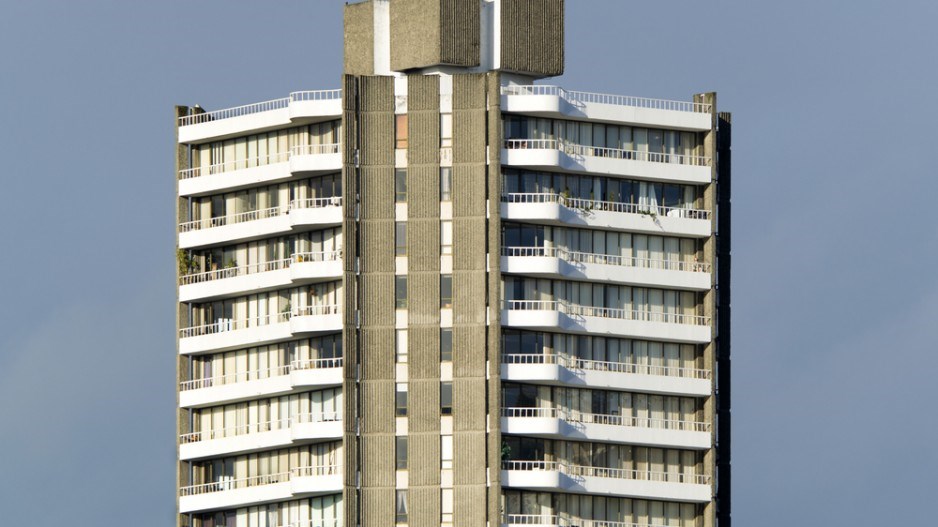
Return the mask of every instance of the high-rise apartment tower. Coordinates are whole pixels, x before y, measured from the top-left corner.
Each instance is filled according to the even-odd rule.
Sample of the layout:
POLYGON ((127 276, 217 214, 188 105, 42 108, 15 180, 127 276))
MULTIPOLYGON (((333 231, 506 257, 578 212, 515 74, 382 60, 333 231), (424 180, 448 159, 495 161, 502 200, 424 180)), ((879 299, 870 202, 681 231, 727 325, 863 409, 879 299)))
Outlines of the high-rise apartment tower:
POLYGON ((370 0, 345 7, 345 66, 340 89, 294 92, 285 98, 217 111, 177 106, 178 224, 178 525, 194 527, 542 527, 729 527, 729 332, 730 116, 716 111, 716 94, 704 93, 682 102, 570 91, 535 81, 562 74, 564 63, 564 0, 370 0))

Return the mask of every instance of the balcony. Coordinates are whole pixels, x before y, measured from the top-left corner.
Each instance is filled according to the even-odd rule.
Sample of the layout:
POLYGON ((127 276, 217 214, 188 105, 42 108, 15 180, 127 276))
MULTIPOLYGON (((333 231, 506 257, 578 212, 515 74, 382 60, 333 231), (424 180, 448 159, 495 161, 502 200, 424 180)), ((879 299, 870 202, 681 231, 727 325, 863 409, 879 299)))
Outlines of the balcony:
POLYGON ((593 93, 578 91, 569 91, 557 86, 539 85, 514 85, 501 87, 502 108, 504 112, 527 114, 543 117, 583 119, 683 130, 708 131, 712 124, 712 105, 703 103, 644 98, 629 96, 593 93))
POLYGON ((328 251, 326 252, 306 252, 293 254, 290 258, 187 275, 180 277, 179 302, 202 301, 234 295, 247 291, 258 292, 311 283, 342 279, 342 251, 328 251))
POLYGON ((180 436, 179 458, 183 460, 190 460, 215 456, 244 453, 274 448, 284 448, 296 444, 341 439, 343 431, 341 412, 303 414, 289 418, 228 428, 188 433, 180 436))
POLYGON ((711 341, 711 318, 705 316, 633 310, 629 309, 595 307, 575 305, 560 301, 510 300, 506 302, 501 316, 502 326, 533 330, 549 330, 585 334, 610 335, 652 340, 660 340, 673 342, 705 344, 711 341))
POLYGON ((711 395, 711 375, 709 370, 629 363, 586 360, 564 355, 530 354, 508 354, 502 353, 501 376, 503 380, 546 385, 599 388, 661 394, 705 397, 711 395))
POLYGON ((225 109, 180 117, 178 121, 178 143, 195 143, 232 137, 250 132, 259 132, 295 124, 309 123, 341 117, 342 107, 342 90, 293 91, 288 97, 225 109))
POLYGON ((185 408, 195 408, 254 399, 260 397, 280 395, 312 388, 322 388, 342 385, 343 377, 343 357, 311 359, 293 361, 290 365, 229 375, 180 382, 179 406, 185 408))
POLYGON ((296 334, 324 333, 341 331, 342 327, 341 305, 321 305, 298 308, 291 312, 264 315, 243 320, 219 319, 214 323, 180 329, 179 348, 181 355, 209 351, 223 351, 250 346, 261 345, 289 339, 296 334))
POLYGON ((300 467, 281 473, 237 479, 222 476, 219 481, 180 488, 179 510, 182 514, 254 505, 320 495, 338 493, 342 491, 342 468, 339 464, 326 466, 300 467))
POLYGON ((577 412, 553 408, 503 408, 501 412, 502 434, 520 435, 559 439, 574 439, 599 442, 630 444, 658 447, 703 450, 709 449, 711 445, 710 428, 709 423, 577 412))
POLYGON ((503 273, 549 278, 582 280, 651 287, 661 287, 705 291, 711 288, 710 263, 688 262, 680 260, 649 259, 571 251, 554 247, 502 247, 501 269, 503 273))
POLYGON ((186 222, 179 225, 179 247, 185 249, 270 237, 313 228, 323 228, 342 225, 342 196, 292 200, 288 208, 275 207, 236 214, 186 222))
POLYGON ((692 155, 661 153, 579 145, 551 139, 510 139, 505 141, 501 156, 501 164, 508 166, 569 172, 619 176, 666 182, 693 184, 706 184, 711 182, 711 161, 709 157, 692 155))
POLYGON ((712 231, 710 211, 696 209, 667 207, 651 205, 570 198, 554 193, 509 193, 502 195, 501 212, 502 219, 565 226, 576 226, 600 229, 623 230, 659 235, 668 234, 700 238, 710 237, 712 231))
POLYGON ((697 503, 708 503, 712 495, 709 476, 703 475, 605 468, 571 465, 550 461, 504 461, 501 474, 502 485, 506 487, 558 492, 581 493, 647 499, 664 500, 697 503))
POLYGON ((665 527, 661 525, 643 524, 638 524, 630 522, 625 522, 598 520, 591 520, 547 514, 509 514, 504 517, 501 527, 665 527))
POLYGON ((178 191, 181 196, 201 195, 286 180, 297 174, 309 175, 319 173, 340 172, 342 165, 342 158, 339 144, 321 144, 319 145, 299 145, 292 147, 290 151, 252 158, 180 170, 178 191))

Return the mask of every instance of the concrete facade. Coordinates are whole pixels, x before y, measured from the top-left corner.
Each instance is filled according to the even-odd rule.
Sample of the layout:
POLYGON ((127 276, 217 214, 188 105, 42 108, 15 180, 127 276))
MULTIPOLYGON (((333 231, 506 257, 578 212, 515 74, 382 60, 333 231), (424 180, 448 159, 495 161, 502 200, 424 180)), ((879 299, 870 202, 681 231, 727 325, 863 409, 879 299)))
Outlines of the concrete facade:
POLYGON ((340 90, 297 92, 262 107, 212 112, 177 106, 178 332, 178 525, 186 527, 496 526, 709 527, 730 525, 730 114, 717 112, 714 92, 681 102, 582 93, 522 80, 563 74, 564 0, 370 0, 345 6, 345 68, 340 90))

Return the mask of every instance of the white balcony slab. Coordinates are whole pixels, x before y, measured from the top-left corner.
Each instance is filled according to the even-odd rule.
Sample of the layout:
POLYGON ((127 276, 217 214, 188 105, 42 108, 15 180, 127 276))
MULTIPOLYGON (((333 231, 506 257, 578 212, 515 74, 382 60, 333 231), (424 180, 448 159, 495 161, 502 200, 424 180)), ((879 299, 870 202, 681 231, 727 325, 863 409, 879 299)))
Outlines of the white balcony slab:
POLYGON ((567 118, 577 120, 599 121, 657 128, 693 131, 708 131, 711 127, 711 113, 680 111, 593 102, 580 100, 569 100, 558 94, 534 94, 528 95, 510 94, 502 96, 502 111, 510 113, 518 113, 553 118, 567 118))
POLYGON ((335 440, 341 439, 344 431, 343 421, 339 420, 333 420, 331 421, 301 422, 293 422, 290 429, 292 439, 296 442, 335 440))
POLYGON ((710 184, 712 174, 709 166, 657 162, 590 155, 569 154, 557 148, 511 148, 501 150, 501 161, 503 165, 555 171, 589 174, 596 174, 635 178, 655 181, 692 184, 710 184))
POLYGON ((217 333, 187 337, 180 337, 179 342, 179 349, 181 355, 211 351, 221 351, 266 344, 289 339, 292 335, 291 329, 292 321, 290 322, 279 322, 271 324, 227 331, 222 331, 217 333))
POLYGON ((501 417, 502 434, 533 436, 558 439, 580 440, 610 443, 631 444, 663 448, 678 448, 698 450, 705 450, 711 447, 710 432, 705 432, 624 426, 570 421, 557 417, 501 417))
POLYGON ((289 446, 293 440, 289 426, 281 429, 261 432, 249 433, 227 437, 184 443, 179 446, 179 456, 181 460, 189 460, 217 456, 228 455, 289 446))
POLYGON ((293 495, 291 481, 287 480, 281 482, 242 488, 233 488, 229 490, 222 490, 201 494, 179 497, 179 512, 183 514, 253 505, 290 499, 293 495))
POLYGON ((540 277, 615 283, 629 285, 703 291, 709 290, 711 285, 710 273, 645 268, 639 267, 568 261, 560 257, 534 256, 502 256, 501 261, 501 269, 503 273, 542 276, 540 277))
POLYGON ((337 172, 342 170, 342 157, 341 153, 334 153, 296 154, 291 155, 289 160, 290 170, 293 173, 324 173, 337 172))
POLYGON ((302 283, 341 279, 343 271, 343 263, 341 259, 326 261, 292 262, 288 271, 291 282, 302 283))
POLYGON ((343 384, 343 367, 336 367, 334 368, 321 368, 295 369, 291 370, 289 377, 292 385, 297 388, 318 387, 339 386, 343 384))
POLYGON ((291 491, 294 497, 304 497, 340 493, 343 491, 343 478, 341 473, 336 474, 303 476, 293 476, 290 481, 291 491))
POLYGON ((238 294, 242 294, 246 291, 258 292, 286 287, 294 282, 292 269, 278 269, 280 270, 269 271, 217 279, 179 286, 179 302, 189 302, 203 300, 209 300, 238 294))
POLYGON ((320 100, 298 100, 294 97, 289 104, 289 116, 291 121, 312 121, 323 120, 323 118, 339 118, 342 114, 342 102, 341 98, 336 98, 320 100))
POLYGON ((503 310, 501 316, 502 326, 535 330, 544 329, 574 333, 600 335, 610 335, 651 340, 660 340, 672 342, 705 344, 711 341, 711 328, 707 325, 695 325, 585 316, 573 316, 554 310, 503 310))
POLYGON ((324 333, 341 331, 343 327, 343 318, 340 312, 335 314, 313 315, 293 315, 290 319, 289 325, 292 333, 295 334, 324 333))
POLYGON ((502 219, 526 222, 533 222, 561 226, 577 226, 597 229, 626 231, 660 235, 678 235, 699 238, 709 237, 713 231, 710 220, 661 215, 656 216, 606 211, 594 209, 590 210, 573 209, 556 202, 546 203, 501 203, 500 211, 502 219))
POLYGON ((233 170, 178 180, 178 191, 180 196, 195 196, 219 192, 225 190, 233 190, 250 186, 281 181, 291 178, 290 164, 286 162, 280 162, 260 166, 233 170))
POLYGON ((307 226, 325 227, 342 225, 343 215, 341 204, 332 206, 303 208, 292 208, 289 212, 288 216, 290 225, 294 227, 307 226))
POLYGON ((501 475, 502 485, 506 487, 559 492, 602 495, 646 499, 699 503, 709 503, 712 493, 710 485, 702 484, 665 482, 636 479, 610 478, 587 476, 570 476, 559 471, 544 471, 502 470, 501 475))
POLYGON ((231 403, 288 393, 293 390, 291 375, 279 375, 262 379, 246 380, 202 388, 179 391, 179 406, 185 408, 193 408, 209 406, 221 403, 231 403))
POLYGON ((632 391, 647 393, 704 397, 711 395, 711 383, 709 379, 660 375, 654 375, 570 368, 556 364, 501 364, 501 376, 503 380, 537 384, 632 391))

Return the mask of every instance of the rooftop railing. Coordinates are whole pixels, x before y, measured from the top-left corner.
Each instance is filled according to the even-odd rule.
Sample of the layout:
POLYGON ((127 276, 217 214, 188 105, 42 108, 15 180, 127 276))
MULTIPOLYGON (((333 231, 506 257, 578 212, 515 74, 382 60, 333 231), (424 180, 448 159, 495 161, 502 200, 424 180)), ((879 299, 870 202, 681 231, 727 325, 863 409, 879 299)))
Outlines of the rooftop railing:
POLYGON ((713 110, 711 104, 620 95, 595 93, 579 91, 568 91, 558 86, 544 85, 512 85, 502 87, 501 94, 506 95, 540 95, 557 96, 574 105, 580 105, 584 103, 602 104, 684 112, 709 113, 713 110))
POLYGON ((288 107, 290 102, 309 101, 320 101, 341 99, 342 93, 341 88, 332 90, 304 91, 293 92, 287 97, 230 108, 184 116, 179 118, 179 126, 186 126, 254 114, 288 107))
POLYGON ((590 477, 631 480, 653 481, 674 483, 697 484, 710 484, 710 479, 709 475, 674 472, 644 471, 628 469, 609 468, 575 465, 551 461, 508 460, 502 462, 502 470, 517 471, 558 471, 573 478, 590 477))
POLYGON ((589 264, 608 265, 639 268, 678 271, 701 272, 709 272, 711 264, 701 262, 676 259, 654 259, 571 251, 563 248, 551 247, 502 247, 502 256, 509 257, 538 257, 559 258, 573 264, 589 264))
POLYGON ((521 364, 558 365, 573 370, 584 370, 617 373, 661 376, 700 379, 711 379, 710 370, 691 368, 622 362, 587 360, 560 354, 508 354, 502 353, 502 364, 521 364))
POLYGON ((540 150, 558 150, 570 156, 593 157, 600 157, 613 159, 643 161, 657 163, 666 163, 696 166, 710 166, 711 157, 686 154, 655 152, 584 145, 553 139, 507 139, 504 144, 505 149, 514 150, 518 149, 525 150, 535 149, 540 150))
POLYGON ((504 303, 507 310, 528 311, 532 310, 555 311, 571 316, 621 319, 625 320, 667 323, 698 326, 710 326, 710 317, 684 314, 634 310, 621 308, 613 308, 586 306, 570 304, 563 301, 519 300, 509 300, 504 303))
POLYGON ((502 417, 513 418, 550 418, 561 419, 572 424, 592 424, 639 428, 649 428, 679 431, 708 432, 710 428, 709 423, 691 421, 655 418, 625 416, 617 414, 599 414, 574 411, 558 408, 526 407, 502 408, 502 417))

